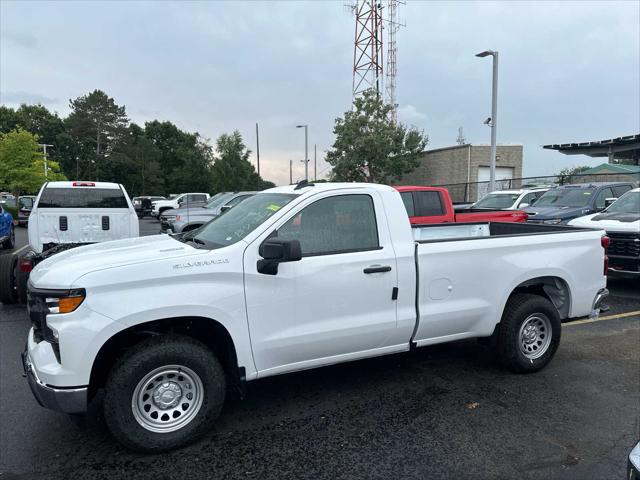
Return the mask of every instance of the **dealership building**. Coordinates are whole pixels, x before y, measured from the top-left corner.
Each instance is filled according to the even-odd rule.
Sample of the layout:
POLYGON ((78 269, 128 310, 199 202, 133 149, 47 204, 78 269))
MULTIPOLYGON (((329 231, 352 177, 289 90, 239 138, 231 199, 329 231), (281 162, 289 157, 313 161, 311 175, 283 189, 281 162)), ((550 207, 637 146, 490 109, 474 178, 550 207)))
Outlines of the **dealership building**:
MULTIPOLYGON (((466 184, 468 188, 461 189, 461 195, 465 198, 456 198, 455 201, 475 201, 483 196, 487 191, 490 172, 490 145, 482 144, 463 144, 453 146, 424 151, 419 158, 419 165, 414 171, 403 176, 401 180, 395 183, 402 185, 445 185, 466 184), (478 184, 475 182, 488 182, 478 184)), ((496 180, 503 180, 522 177, 523 149, 523 144, 498 144, 496 152, 496 180)))

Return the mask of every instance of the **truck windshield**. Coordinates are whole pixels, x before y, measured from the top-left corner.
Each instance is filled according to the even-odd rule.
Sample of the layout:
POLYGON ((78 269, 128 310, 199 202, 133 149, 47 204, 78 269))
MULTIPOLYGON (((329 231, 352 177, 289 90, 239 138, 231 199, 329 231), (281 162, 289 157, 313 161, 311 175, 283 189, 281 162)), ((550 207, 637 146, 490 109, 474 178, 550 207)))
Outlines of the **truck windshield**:
POLYGON ((622 196, 610 206, 606 210, 607 213, 625 213, 636 214, 640 216, 640 191, 628 192, 622 196))
POLYGON ((215 209, 220 207, 225 204, 225 202, 234 194, 227 192, 222 192, 224 193, 219 193, 212 197, 209 201, 204 207, 210 209, 215 209))
POLYGON ((208 248, 221 248, 238 242, 264 222, 281 208, 294 199, 298 195, 275 193, 260 193, 245 200, 223 214, 218 216, 192 233, 183 237, 184 240, 192 240, 196 243, 203 244, 208 248))
POLYGON ((520 194, 516 193, 490 193, 472 206, 475 208, 506 208, 511 207, 518 198, 520 194))
POLYGON ((555 189, 549 191, 539 198, 535 204, 535 207, 574 207, 574 208, 586 206, 588 204, 594 193, 594 189, 579 188, 581 189, 555 189))

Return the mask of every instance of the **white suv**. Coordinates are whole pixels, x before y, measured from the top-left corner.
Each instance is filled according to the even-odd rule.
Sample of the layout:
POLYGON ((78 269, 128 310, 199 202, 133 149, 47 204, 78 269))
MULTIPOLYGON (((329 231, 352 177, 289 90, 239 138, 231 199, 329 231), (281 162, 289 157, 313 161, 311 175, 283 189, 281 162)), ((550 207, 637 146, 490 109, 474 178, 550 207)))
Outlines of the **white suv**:
POLYGON ((184 193, 168 200, 161 200, 152 202, 152 216, 158 217, 164 211, 170 209, 175 209, 195 203, 205 203, 210 199, 210 195, 206 193, 184 193))

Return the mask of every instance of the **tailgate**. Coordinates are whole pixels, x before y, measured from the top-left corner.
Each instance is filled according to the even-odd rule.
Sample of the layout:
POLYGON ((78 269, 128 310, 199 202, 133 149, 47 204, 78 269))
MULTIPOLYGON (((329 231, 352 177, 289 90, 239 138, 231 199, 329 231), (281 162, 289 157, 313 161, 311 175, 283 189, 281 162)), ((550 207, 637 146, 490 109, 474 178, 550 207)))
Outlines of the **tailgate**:
POLYGON ((101 209, 93 212, 89 209, 44 209, 37 212, 38 241, 43 245, 50 243, 94 243, 127 238, 135 235, 132 231, 131 213, 126 209, 101 209))

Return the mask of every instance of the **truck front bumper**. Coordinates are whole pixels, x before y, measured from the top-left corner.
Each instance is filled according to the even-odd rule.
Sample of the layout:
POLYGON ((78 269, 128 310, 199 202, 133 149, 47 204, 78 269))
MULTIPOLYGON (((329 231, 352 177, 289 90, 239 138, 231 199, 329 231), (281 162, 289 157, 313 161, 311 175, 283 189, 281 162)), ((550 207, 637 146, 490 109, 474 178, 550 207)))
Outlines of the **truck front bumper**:
POLYGON ((70 387, 58 388, 47 385, 38 378, 30 358, 27 349, 21 354, 24 372, 32 392, 38 403, 42 406, 49 409, 69 414, 74 413, 83 413, 87 411, 88 387, 70 387))

